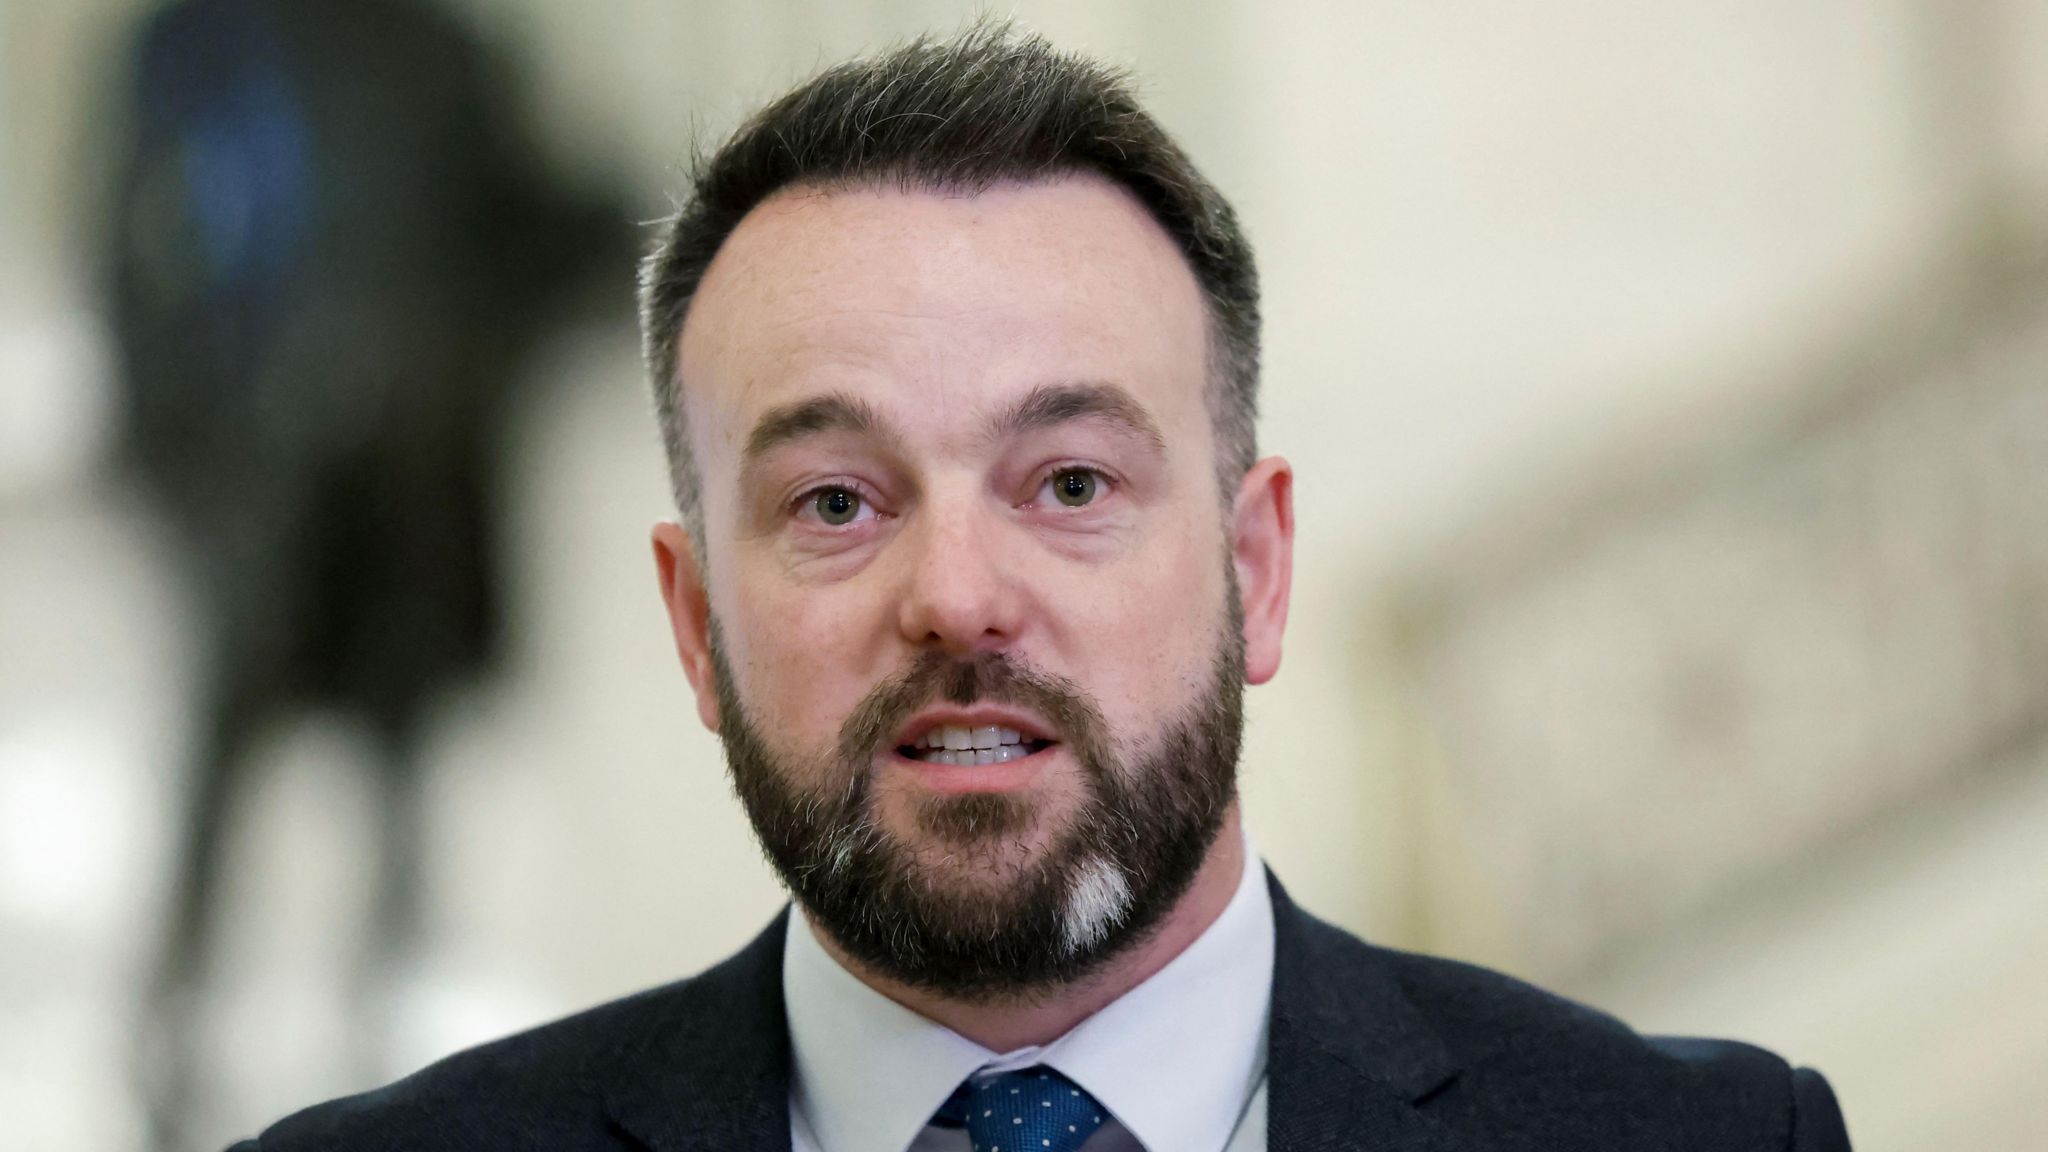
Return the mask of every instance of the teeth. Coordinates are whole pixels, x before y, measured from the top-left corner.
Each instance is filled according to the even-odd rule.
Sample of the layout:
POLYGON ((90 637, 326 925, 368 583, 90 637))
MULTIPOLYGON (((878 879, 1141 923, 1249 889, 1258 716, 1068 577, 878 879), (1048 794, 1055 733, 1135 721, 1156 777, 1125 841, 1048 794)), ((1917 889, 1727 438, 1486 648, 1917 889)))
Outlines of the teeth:
POLYGON ((1003 745, 990 749, 935 750, 922 757, 926 763, 951 766, 982 766, 1005 763, 1022 758, 1030 753, 1022 745, 1003 745))
POLYGON ((1024 740, 1020 731, 1000 726, 984 726, 971 729, 963 726, 943 726, 931 730, 918 739, 912 747, 960 751, 991 749, 1022 744, 1024 740))

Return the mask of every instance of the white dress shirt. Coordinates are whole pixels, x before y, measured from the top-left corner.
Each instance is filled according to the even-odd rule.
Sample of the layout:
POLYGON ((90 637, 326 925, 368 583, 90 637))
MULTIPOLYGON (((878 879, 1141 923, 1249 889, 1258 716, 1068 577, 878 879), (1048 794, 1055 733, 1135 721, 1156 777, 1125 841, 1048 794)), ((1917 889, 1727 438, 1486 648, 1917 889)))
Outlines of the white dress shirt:
POLYGON ((1266 1132, 1265 1042, 1274 953, 1273 911, 1262 868, 1247 836, 1244 871, 1232 899, 1208 929, 1160 971, 1049 1044, 997 1054, 883 996, 846 971, 819 943, 802 913, 791 915, 785 948, 783 984, 794 1059, 790 1102, 794 1152, 969 1152, 966 1131, 932 1126, 927 1122, 964 1079, 1046 1064, 1082 1086, 1103 1105, 1111 1117, 1083 1148, 1089 1152, 1264 1152, 1266 1132))

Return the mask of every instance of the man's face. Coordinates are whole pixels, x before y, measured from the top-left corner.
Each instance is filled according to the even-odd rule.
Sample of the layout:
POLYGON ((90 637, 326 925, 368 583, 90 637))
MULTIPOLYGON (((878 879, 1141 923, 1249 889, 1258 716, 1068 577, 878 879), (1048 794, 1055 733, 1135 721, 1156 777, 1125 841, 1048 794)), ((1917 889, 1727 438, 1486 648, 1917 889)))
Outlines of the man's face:
POLYGON ((882 189, 783 193, 754 210, 727 241, 704 279, 682 333, 680 370, 704 513, 704 555, 694 557, 673 524, 656 530, 666 595, 704 721, 724 736, 738 788, 771 855, 821 928, 858 957, 911 982, 967 993, 1070 977, 1140 934, 1188 884, 1233 797, 1241 685, 1271 675, 1285 603, 1285 558, 1247 557, 1246 515, 1269 553, 1292 532, 1284 463, 1261 464, 1232 508, 1219 500, 1211 419, 1204 401, 1208 338, 1199 288, 1172 242, 1129 196, 1102 179, 1079 176, 964 195, 882 189), (1234 576, 1253 580, 1260 603, 1246 620, 1234 576))

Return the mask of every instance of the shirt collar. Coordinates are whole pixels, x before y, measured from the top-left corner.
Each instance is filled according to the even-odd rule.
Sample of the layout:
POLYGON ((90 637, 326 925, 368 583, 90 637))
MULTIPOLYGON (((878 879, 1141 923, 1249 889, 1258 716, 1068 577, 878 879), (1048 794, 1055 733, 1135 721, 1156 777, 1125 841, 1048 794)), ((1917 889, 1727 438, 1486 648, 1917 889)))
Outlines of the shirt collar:
POLYGON ((794 1060, 792 1100, 827 1152, 904 1152, 956 1086, 971 1073, 1007 1071, 1045 1063, 1087 1089, 1151 1152, 1223 1149, 1264 1070, 1265 1036, 1273 969, 1273 909, 1258 859, 1247 834, 1244 872, 1227 907, 1202 935, 1153 976, 1048 1045, 997 1054, 890 1000, 852 976, 822 948, 802 914, 792 915, 785 948, 784 987, 794 1060))
POLYGON ((785 945, 783 984, 793 1054, 792 1102, 826 1152, 903 1152, 963 1079, 994 1056, 987 1049, 885 997, 849 973, 820 945, 801 909, 791 914, 785 945))

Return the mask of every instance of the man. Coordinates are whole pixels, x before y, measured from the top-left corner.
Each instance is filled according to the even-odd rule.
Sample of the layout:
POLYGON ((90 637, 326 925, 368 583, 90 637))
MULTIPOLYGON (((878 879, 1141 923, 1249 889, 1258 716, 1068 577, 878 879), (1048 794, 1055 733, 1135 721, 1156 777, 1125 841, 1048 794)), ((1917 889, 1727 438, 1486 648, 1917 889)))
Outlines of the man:
POLYGON ((762 111, 707 161, 645 270, 643 329, 682 517, 653 531, 661 588, 701 719, 724 740, 734 784, 796 905, 739 955, 703 974, 449 1059, 395 1086, 289 1117, 252 1149, 790 1149, 850 1152, 1034 1149, 1846 1149, 1840 1115, 1822 1078, 1741 1044, 1642 1038, 1615 1021, 1485 970, 1370 947, 1296 909, 1249 849, 1234 789, 1242 688, 1276 673, 1288 600, 1293 524, 1289 465, 1253 451, 1258 324, 1253 259, 1229 209, 1111 73, 998 27, 829 70, 762 111))

